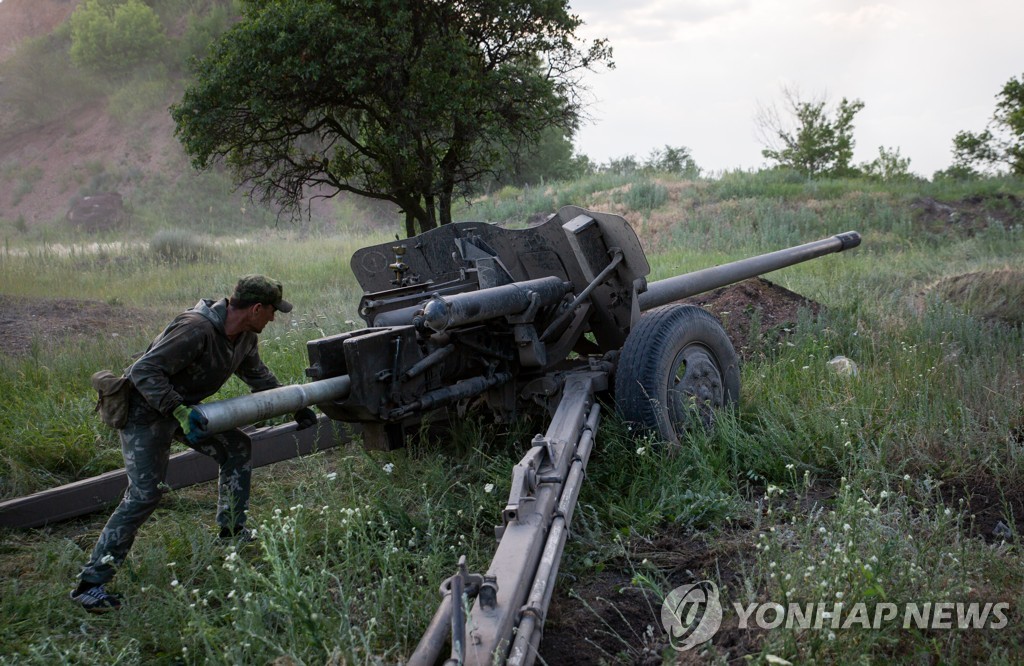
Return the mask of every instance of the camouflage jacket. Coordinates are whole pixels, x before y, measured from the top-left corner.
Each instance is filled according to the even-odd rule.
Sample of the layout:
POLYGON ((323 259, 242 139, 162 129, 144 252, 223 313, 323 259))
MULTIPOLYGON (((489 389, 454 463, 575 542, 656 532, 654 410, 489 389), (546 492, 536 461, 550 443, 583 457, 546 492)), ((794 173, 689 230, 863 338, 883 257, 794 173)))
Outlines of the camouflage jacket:
POLYGON ((243 332, 232 343, 224 332, 228 303, 226 298, 218 301, 203 299, 192 308, 177 316, 153 342, 144 354, 125 373, 151 407, 165 415, 170 415, 179 404, 194 405, 213 394, 234 374, 247 383, 254 392, 277 387, 282 385, 261 360, 258 353, 258 335, 251 332, 243 332))

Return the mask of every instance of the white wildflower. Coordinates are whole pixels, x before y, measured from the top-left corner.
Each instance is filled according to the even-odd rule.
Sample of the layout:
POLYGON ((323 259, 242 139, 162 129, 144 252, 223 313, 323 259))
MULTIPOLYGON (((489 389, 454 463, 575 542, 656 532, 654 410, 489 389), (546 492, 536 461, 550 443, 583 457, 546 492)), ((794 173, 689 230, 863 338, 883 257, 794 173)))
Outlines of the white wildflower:
POLYGON ((792 666, 791 662, 785 659, 772 654, 766 654, 765 659, 767 663, 779 666, 792 666))

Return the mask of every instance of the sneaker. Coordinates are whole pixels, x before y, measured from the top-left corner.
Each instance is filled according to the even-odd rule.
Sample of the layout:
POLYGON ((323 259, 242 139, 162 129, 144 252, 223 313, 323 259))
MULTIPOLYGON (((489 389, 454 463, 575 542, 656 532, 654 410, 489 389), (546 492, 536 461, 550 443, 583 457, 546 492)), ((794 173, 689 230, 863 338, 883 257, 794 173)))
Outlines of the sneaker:
POLYGON ((109 611, 118 610, 121 606, 120 597, 106 592, 104 585, 99 585, 80 592, 77 590, 71 592, 70 596, 73 601, 79 604, 87 611, 91 613, 104 613, 109 611))
POLYGON ((256 541, 256 536, 254 532, 245 527, 238 527, 234 528, 222 527, 219 534, 219 539, 226 541, 233 541, 241 543, 252 543, 256 541))

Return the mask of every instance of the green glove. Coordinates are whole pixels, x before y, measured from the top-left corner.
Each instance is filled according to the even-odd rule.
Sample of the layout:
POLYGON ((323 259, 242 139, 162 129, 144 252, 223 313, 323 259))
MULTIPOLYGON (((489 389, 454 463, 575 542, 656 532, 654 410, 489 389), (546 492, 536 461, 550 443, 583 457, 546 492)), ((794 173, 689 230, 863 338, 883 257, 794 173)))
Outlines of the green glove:
POLYGON ((199 412, 183 404, 174 409, 173 414, 180 424, 186 439, 189 443, 194 443, 206 436, 205 428, 206 420, 199 412))

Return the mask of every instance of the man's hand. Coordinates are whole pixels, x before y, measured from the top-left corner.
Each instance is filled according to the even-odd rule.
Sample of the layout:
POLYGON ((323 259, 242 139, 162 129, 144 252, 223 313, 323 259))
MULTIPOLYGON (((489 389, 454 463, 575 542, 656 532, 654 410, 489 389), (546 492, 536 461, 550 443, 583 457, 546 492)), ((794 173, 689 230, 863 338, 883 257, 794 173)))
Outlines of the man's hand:
POLYGON ((207 421, 199 412, 183 404, 175 408, 173 415, 179 422, 187 442, 191 443, 195 443, 206 436, 205 428, 207 421))
POLYGON ((294 414, 294 419, 297 424, 297 430, 302 430, 316 425, 317 417, 314 411, 308 407, 303 407, 294 414))

